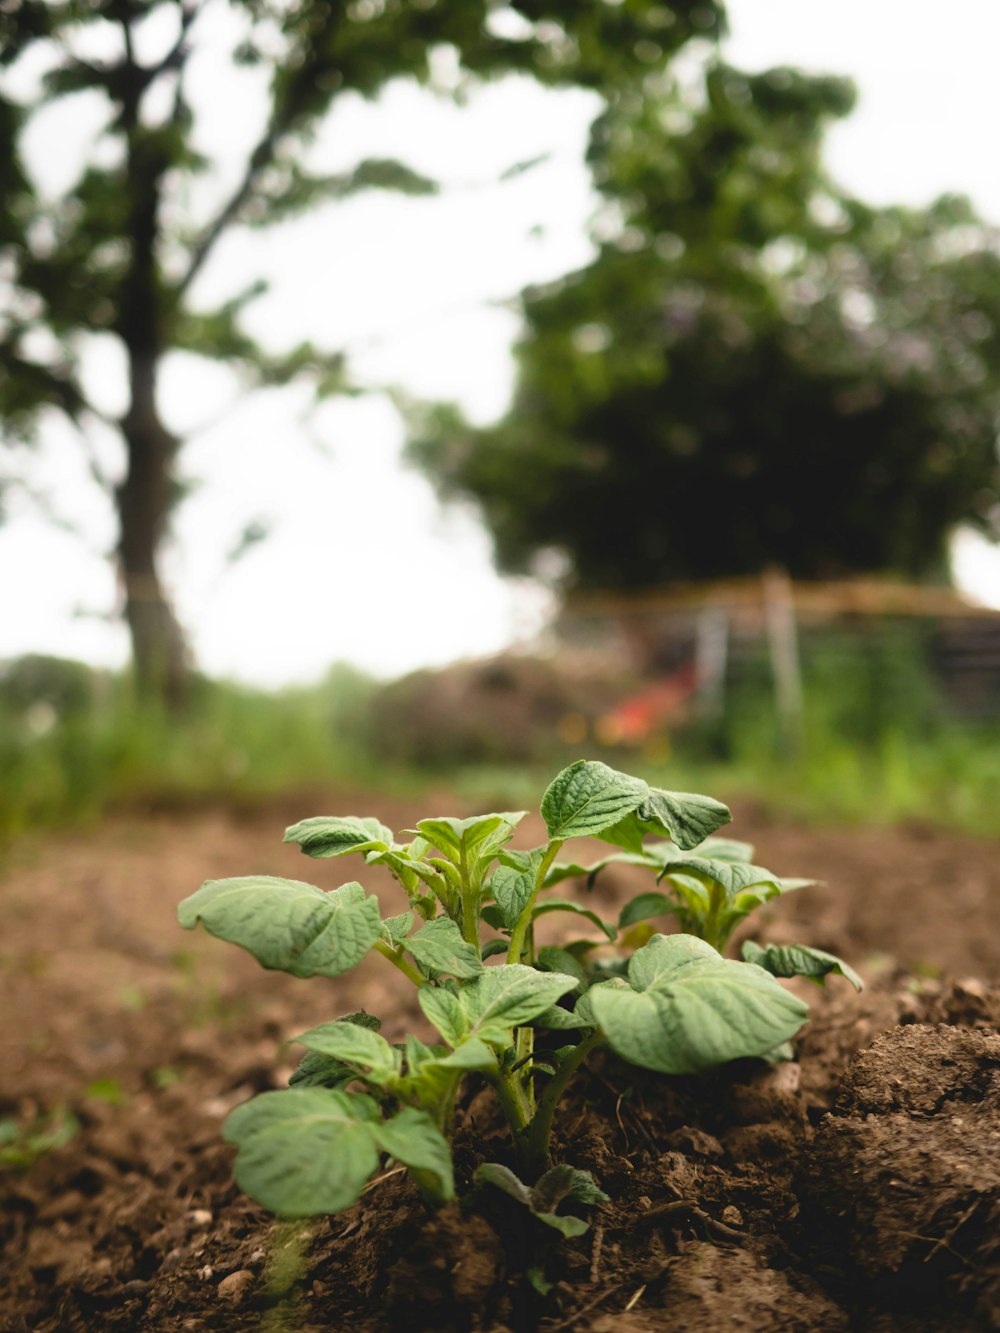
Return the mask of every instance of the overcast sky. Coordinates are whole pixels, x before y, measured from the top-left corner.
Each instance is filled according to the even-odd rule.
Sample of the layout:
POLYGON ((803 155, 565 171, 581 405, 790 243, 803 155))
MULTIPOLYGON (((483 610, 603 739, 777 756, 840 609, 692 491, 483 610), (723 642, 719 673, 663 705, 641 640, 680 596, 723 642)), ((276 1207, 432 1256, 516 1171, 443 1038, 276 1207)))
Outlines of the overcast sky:
MULTIPOLYGON (((549 601, 541 590, 494 575, 487 540, 470 513, 442 513, 423 478, 400 467, 401 426, 380 396, 330 405, 309 418, 300 388, 241 402, 228 373, 175 356, 162 383, 164 407, 174 428, 194 435, 184 455, 184 473, 199 484, 180 514, 166 572, 200 664, 207 671, 270 685, 316 678, 333 660, 346 659, 382 675, 496 649, 540 626, 549 601), (232 567, 224 559, 253 517, 270 524, 271 536, 232 567), (450 587, 463 614, 445 624, 426 612, 426 589, 450 587)), ((397 382, 422 395, 457 400, 480 421, 502 412, 513 380, 509 347, 518 327, 516 313, 500 304, 527 284, 570 270, 587 260, 586 220, 593 203, 581 157, 593 101, 583 93, 546 94, 525 83, 488 88, 462 112, 399 88, 377 108, 358 106, 341 115, 313 151, 329 171, 365 155, 397 155, 447 182, 442 198, 416 201, 373 195, 275 233, 228 241, 199 289, 206 303, 264 267, 273 292, 254 309, 254 331, 276 346, 304 338, 353 349, 356 372, 367 383, 397 382), (551 153, 549 164, 504 185, 495 181, 504 168, 540 152, 551 153)), ((945 12, 935 0, 730 0, 729 60, 751 70, 782 63, 854 77, 861 93, 857 111, 828 137, 828 162, 841 183, 873 202, 925 203, 943 191, 967 192, 985 216, 1000 223, 1000 185, 994 130, 1000 122, 1000 83, 993 68, 1000 41, 998 0, 952 0, 945 12)), ((61 531, 20 505, 0 536, 0 657, 38 650, 120 665, 127 658, 127 639, 112 615, 118 593, 105 553, 115 541, 112 514, 90 481, 74 439, 57 429, 48 432, 36 484, 82 532, 61 531)), ((33 145, 52 189, 73 178, 94 127, 78 100, 40 122, 33 145)), ((217 109, 205 124, 206 148, 232 154, 253 127, 253 85, 235 80, 222 105, 217 99, 217 72, 206 58, 191 71, 217 109)), ((958 572, 982 597, 1000 601, 1000 558, 967 539, 959 549, 958 572)), ((123 370, 111 346, 97 350, 91 369, 105 408, 121 408, 123 370)), ((99 443, 111 471, 121 464, 111 439, 99 443)))

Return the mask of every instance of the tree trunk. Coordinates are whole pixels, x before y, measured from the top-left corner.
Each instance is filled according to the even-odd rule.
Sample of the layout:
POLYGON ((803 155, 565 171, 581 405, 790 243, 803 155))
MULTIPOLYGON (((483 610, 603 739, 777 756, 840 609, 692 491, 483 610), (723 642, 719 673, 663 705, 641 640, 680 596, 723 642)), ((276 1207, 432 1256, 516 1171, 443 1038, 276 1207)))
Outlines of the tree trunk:
POLYGON ((186 697, 190 663, 184 635, 160 581, 157 558, 169 515, 173 466, 178 443, 160 420, 155 398, 157 357, 133 353, 130 359, 131 405, 121 424, 127 450, 127 474, 116 495, 120 527, 119 558, 125 596, 125 614, 131 636, 136 682, 141 698, 161 702, 174 711, 182 707, 186 697))

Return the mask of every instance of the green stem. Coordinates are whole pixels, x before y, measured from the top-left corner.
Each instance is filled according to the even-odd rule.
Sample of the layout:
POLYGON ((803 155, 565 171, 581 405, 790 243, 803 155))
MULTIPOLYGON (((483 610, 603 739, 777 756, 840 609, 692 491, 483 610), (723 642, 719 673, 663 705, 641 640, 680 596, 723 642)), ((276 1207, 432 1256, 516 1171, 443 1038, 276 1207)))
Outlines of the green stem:
POLYGON ((718 939, 719 929, 718 920, 722 905, 724 892, 721 885, 713 881, 710 892, 710 906, 708 916, 705 923, 703 939, 714 948, 719 949, 718 939))
POLYGON ((540 864, 533 890, 529 899, 520 915, 511 935, 511 940, 506 959, 507 963, 520 963, 524 954, 527 934, 532 921, 532 911, 549 869, 563 844, 560 839, 549 844, 540 864))
POLYGON ((378 938, 375 943, 375 950, 385 957, 414 984, 419 987, 427 984, 427 979, 403 957, 401 951, 394 949, 383 940, 378 938))
POLYGON ((487 1078, 495 1090, 502 1109, 510 1127, 516 1148, 519 1144, 529 1121, 529 1112, 524 1103, 522 1086, 519 1079, 500 1072, 496 1074, 486 1074, 487 1078))
POLYGON ((525 1181, 530 1184, 541 1175, 547 1166, 552 1125, 556 1108, 570 1080, 590 1054, 604 1039, 603 1033, 594 1028, 562 1063, 538 1101, 538 1105, 521 1143, 520 1158, 525 1181))

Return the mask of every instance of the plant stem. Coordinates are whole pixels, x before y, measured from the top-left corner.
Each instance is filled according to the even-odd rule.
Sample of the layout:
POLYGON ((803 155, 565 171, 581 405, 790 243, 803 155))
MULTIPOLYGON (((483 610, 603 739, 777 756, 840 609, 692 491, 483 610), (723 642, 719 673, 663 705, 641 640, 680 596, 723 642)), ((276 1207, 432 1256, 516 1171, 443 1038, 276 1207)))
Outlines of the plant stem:
POLYGON ((720 884, 712 882, 710 893, 710 904, 709 913, 705 923, 703 939, 714 948, 721 950, 718 942, 719 926, 718 920, 723 900, 723 890, 720 884))
POLYGON ((539 866, 534 887, 530 897, 519 917, 512 932, 511 940, 506 959, 507 963, 520 963, 524 954, 527 934, 532 921, 532 910, 543 885, 545 877, 564 841, 556 840, 549 844, 539 866))
POLYGON ((520 1141, 529 1122, 529 1112, 524 1103, 523 1090, 519 1078, 506 1075, 502 1072, 485 1075, 496 1092, 499 1101, 512 1132, 516 1148, 520 1151, 520 1141))
POLYGON ((427 984, 427 979, 403 957, 401 952, 392 948, 382 938, 375 941, 374 949, 385 957, 414 984, 419 987, 427 984))
POLYGON ((531 1184, 545 1170, 548 1160, 551 1131, 555 1110, 570 1080, 590 1054, 605 1038, 598 1029, 593 1029, 569 1056, 564 1060, 539 1099, 537 1108, 521 1141, 520 1154, 524 1180, 531 1184))

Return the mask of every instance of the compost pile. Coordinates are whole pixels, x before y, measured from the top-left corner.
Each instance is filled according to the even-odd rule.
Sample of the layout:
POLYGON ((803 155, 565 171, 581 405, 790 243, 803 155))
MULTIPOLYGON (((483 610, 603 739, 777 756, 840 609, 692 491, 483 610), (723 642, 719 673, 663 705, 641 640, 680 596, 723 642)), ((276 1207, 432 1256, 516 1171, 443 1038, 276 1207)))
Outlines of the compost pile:
MULTIPOLYGON (((263 971, 232 947, 178 930, 175 905, 205 879, 252 871, 301 877, 295 849, 280 846, 280 829, 303 809, 242 815, 229 811, 122 819, 95 832, 21 845, 3 864, 6 929, 1 954, 3 1096, 0 1327, 52 1333, 81 1330, 584 1329, 915 1330, 1000 1327, 1000 910, 994 845, 922 827, 819 832, 773 824, 737 807, 734 833, 757 842, 759 860, 786 875, 816 875, 825 885, 766 907, 757 938, 778 944, 804 938, 853 962, 869 984, 860 996, 835 977, 824 990, 794 982, 813 1009, 792 1063, 739 1062, 703 1078, 659 1078, 600 1055, 567 1096, 556 1130, 555 1159, 593 1171, 612 1201, 588 1211, 590 1230, 575 1239, 537 1235, 522 1209, 497 1191, 484 1193, 473 1212, 453 1205, 432 1217, 404 1173, 379 1176, 356 1207, 329 1219, 279 1223, 236 1189, 220 1127, 227 1112, 256 1092, 284 1085, 298 1055, 281 1043, 311 1025, 360 1007, 382 1015, 388 1039, 425 1027, 411 991, 374 958, 347 978, 307 983, 263 971)), ((480 1160, 505 1160, 505 1131, 490 1097, 471 1080, 457 1120, 456 1161, 466 1180, 480 1160)), ((625 870, 597 885, 598 902, 610 913, 630 892, 625 870)), ((316 808, 359 810, 366 803, 351 795, 316 808)), ((405 806, 388 813, 398 827, 414 817, 405 806)))

